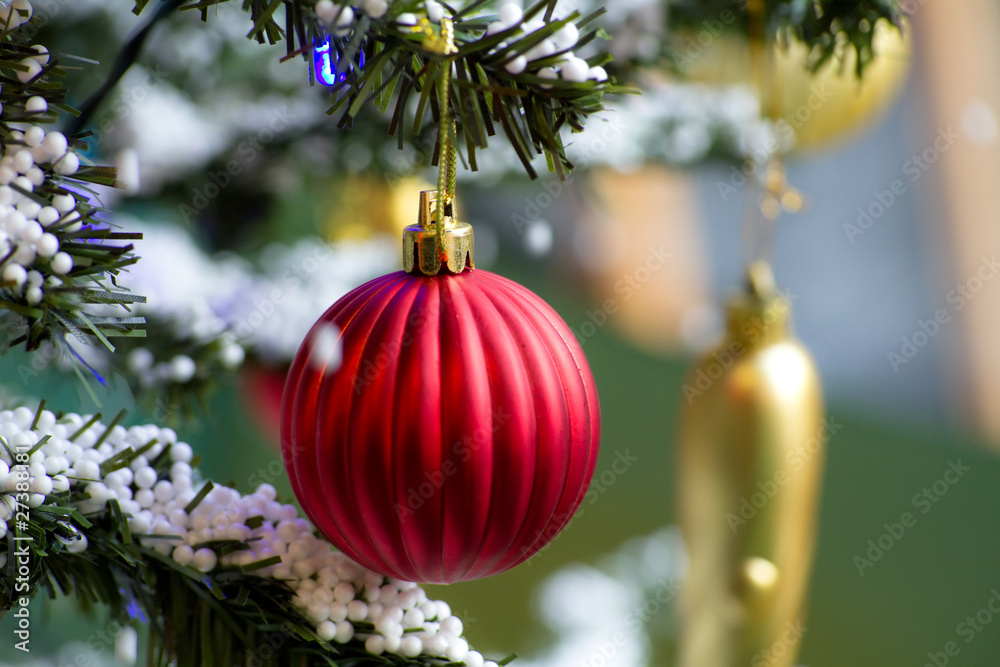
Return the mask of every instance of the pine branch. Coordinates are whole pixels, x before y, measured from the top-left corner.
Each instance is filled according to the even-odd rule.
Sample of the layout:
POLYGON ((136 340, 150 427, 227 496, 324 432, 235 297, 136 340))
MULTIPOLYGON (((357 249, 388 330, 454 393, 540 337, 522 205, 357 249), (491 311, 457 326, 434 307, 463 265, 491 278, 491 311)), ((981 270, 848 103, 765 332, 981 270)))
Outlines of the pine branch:
MULTIPOLYGON (((589 44, 599 33, 588 26, 599 12, 583 19, 577 11, 559 20, 551 19, 558 0, 541 0, 524 12, 524 18, 489 35, 488 29, 497 17, 480 11, 496 4, 493 0, 477 0, 458 10, 446 4, 440 6, 453 19, 458 53, 443 55, 435 47, 436 23, 408 18, 425 16, 425 3, 408 0, 393 2, 387 15, 376 18, 363 16, 331 30, 316 16, 314 0, 245 0, 242 8, 250 13, 252 24, 247 36, 262 43, 286 40, 288 56, 310 54, 315 47, 329 40, 338 80, 333 89, 334 102, 329 110, 341 128, 350 128, 358 115, 366 111, 395 109, 390 129, 402 146, 409 125, 400 121, 415 93, 418 100, 433 92, 446 66, 455 68, 449 99, 452 117, 458 119, 458 144, 467 147, 470 167, 475 165, 475 151, 487 148, 489 138, 496 134, 494 123, 516 123, 525 130, 515 135, 504 132, 531 177, 537 176, 530 162, 539 155, 546 155, 551 168, 561 176, 572 169, 558 132, 564 125, 579 132, 588 116, 601 110, 604 94, 626 92, 601 77, 581 81, 539 75, 541 71, 560 66, 569 48, 544 57, 529 52, 551 38, 565 26, 573 24, 582 30, 578 45, 589 44), (513 60, 531 55, 524 67, 508 67, 513 60), (543 21, 542 28, 522 31, 528 21, 543 21), (294 22, 285 30, 276 22, 279 15, 294 22), (284 3, 286 12, 277 10, 284 3)), ((200 10, 204 19, 210 17, 209 8, 230 0, 188 0, 180 9, 200 10)), ((429 119, 418 111, 412 132, 418 134, 438 119, 436 111, 429 119)), ((603 54, 588 59, 587 66, 602 66, 609 58, 603 54)), ((146 3, 138 2, 134 11, 141 12, 146 3)), ((339 7, 340 15, 351 9, 345 4, 339 7)))

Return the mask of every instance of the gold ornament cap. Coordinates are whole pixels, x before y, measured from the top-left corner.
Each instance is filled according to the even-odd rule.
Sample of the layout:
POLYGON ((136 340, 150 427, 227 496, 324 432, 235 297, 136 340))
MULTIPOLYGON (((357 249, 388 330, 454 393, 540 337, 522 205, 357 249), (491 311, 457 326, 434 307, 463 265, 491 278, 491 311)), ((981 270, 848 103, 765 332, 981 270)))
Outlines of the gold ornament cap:
POLYGON ((777 289, 772 270, 768 263, 758 259, 747 268, 746 290, 731 299, 727 308, 727 327, 730 337, 748 346, 760 345, 786 340, 789 336, 789 322, 791 310, 791 299, 777 289))
POLYGON ((443 269, 455 274, 460 274, 466 269, 474 268, 474 253, 473 230, 471 224, 454 220, 454 202, 445 202, 444 219, 439 230, 436 218, 439 192, 435 190, 421 191, 418 224, 405 227, 403 235, 403 260, 404 270, 408 273, 418 272, 430 276, 438 275, 443 269))

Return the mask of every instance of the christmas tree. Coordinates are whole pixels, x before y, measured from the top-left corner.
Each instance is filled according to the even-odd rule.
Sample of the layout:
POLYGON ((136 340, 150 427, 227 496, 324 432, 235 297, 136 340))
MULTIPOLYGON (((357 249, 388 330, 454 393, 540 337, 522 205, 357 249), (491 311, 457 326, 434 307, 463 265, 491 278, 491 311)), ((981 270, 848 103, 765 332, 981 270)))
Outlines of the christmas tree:
MULTIPOLYGON (((708 122, 689 103, 713 110, 744 94, 738 87, 712 89, 660 81, 664 71, 696 78, 700 35, 795 40, 814 73, 850 52, 853 78, 873 63, 874 25, 900 24, 897 3, 776 2, 757 9, 725 3, 639 3, 624 9, 543 0, 526 8, 510 2, 247 0, 137 0, 131 17, 109 0, 66 3, 13 0, 0 9, 3 37, 0 191, 3 349, 15 362, 0 420, 0 608, 20 633, 14 651, 34 651, 32 597, 76 597, 83 615, 100 606, 116 620, 116 644, 128 660, 140 626, 148 664, 436 664, 495 665, 463 639, 463 620, 378 559, 359 565, 365 544, 316 531, 291 497, 278 497, 285 476, 238 488, 210 482, 197 471, 201 456, 184 442, 184 428, 201 419, 220 378, 243 369, 262 429, 275 429, 285 372, 312 324, 327 307, 366 281, 398 267, 399 247, 369 230, 401 232, 395 198, 402 196, 407 217, 417 210, 415 179, 437 177, 437 192, 422 208, 426 237, 440 243, 460 215, 455 185, 516 170, 532 178, 566 180, 577 162, 743 160, 763 134, 784 151, 796 143, 777 113, 720 113, 708 122), (600 127, 606 105, 621 111, 624 134, 600 160, 574 155, 573 135, 600 127), (45 377, 80 389, 75 410, 47 410, 45 377), (695 115, 705 136, 691 145, 677 139, 695 115), (316 231, 341 240, 331 247, 316 231)), ((500 566, 466 569, 480 577, 528 559, 569 522, 593 471, 594 459, 585 457, 566 471, 567 500, 552 503, 554 518, 500 566)), ((340 335, 350 324, 339 319, 331 330, 312 329, 306 345, 334 370, 351 358, 340 335)), ((598 415, 586 435, 574 434, 566 448, 597 446, 598 415)), ((581 353, 583 409, 597 411, 581 353)), ((527 305, 508 325, 515 340, 533 311, 527 305)), ((526 481, 529 514, 542 483, 526 481)), ((788 209, 788 189, 769 191, 788 209)), ((501 529, 492 513, 487 532, 501 529)))

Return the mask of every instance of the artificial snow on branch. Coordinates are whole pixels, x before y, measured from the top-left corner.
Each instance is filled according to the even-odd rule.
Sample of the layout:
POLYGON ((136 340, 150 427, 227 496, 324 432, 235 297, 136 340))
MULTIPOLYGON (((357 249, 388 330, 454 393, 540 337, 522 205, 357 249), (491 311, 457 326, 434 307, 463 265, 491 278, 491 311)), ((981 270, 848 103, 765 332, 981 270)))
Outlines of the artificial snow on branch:
MULTIPOLYGON (((313 323, 332 303, 362 283, 399 266, 398 243, 395 239, 348 240, 332 245, 318 238, 305 238, 290 246, 275 244, 264 249, 255 264, 233 254, 212 257, 202 251, 187 231, 164 224, 148 225, 125 216, 115 216, 116 222, 143 233, 143 239, 136 244, 144 259, 123 276, 122 285, 149 298, 147 303, 137 305, 135 312, 149 321, 146 338, 122 341, 115 354, 93 345, 79 349, 85 362, 104 378, 125 378, 134 397, 171 425, 192 414, 197 401, 203 400, 222 376, 237 371, 246 357, 277 369, 288 365, 313 323)), ((74 369, 70 359, 61 359, 55 368, 65 372, 74 369)), ((24 366, 22 376, 37 375, 41 372, 24 366)))
POLYGON ((361 567, 331 547, 291 505, 279 503, 274 488, 264 483, 249 495, 199 479, 193 450, 171 429, 149 424, 124 428, 121 414, 105 425, 99 415, 54 414, 41 404, 36 411, 23 406, 0 411, 0 615, 25 607, 33 593, 43 588, 49 596, 74 593, 82 602, 109 604, 113 613, 150 622, 149 664, 211 665, 278 664, 375 665, 465 664, 469 667, 495 667, 462 638, 463 625, 444 602, 430 600, 418 585, 385 577, 361 567), (282 642, 264 642, 264 636, 281 635, 282 642), (267 645, 270 656, 262 659, 261 650, 267 645))
POLYGON ((0 25, 5 26, 0 41, 0 83, 4 97, 0 110, 0 310, 6 310, 1 343, 3 350, 22 343, 31 351, 46 341, 64 348, 69 356, 77 356, 70 338, 82 341, 96 340, 113 351, 112 337, 143 335, 143 318, 130 315, 129 306, 144 299, 118 287, 115 280, 120 271, 136 261, 129 242, 140 235, 118 231, 98 217, 101 209, 90 197, 90 184, 115 186, 116 170, 86 165, 77 148, 85 147, 85 135, 66 135, 48 128, 64 112, 74 113, 65 103, 67 92, 61 82, 67 72, 44 46, 31 43, 27 27, 35 27, 32 6, 25 0, 17 0, 0 8, 0 25))

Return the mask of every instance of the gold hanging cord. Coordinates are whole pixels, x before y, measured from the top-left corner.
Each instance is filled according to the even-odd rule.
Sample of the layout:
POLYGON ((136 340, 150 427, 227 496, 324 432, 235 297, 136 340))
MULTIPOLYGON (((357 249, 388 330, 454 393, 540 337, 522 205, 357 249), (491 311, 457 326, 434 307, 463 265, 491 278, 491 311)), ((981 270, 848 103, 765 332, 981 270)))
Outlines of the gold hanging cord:
POLYGON ((424 33, 424 47, 445 57, 437 83, 439 115, 438 192, 436 207, 436 224, 439 246, 443 252, 445 248, 444 232, 454 214, 454 206, 456 185, 457 153, 453 140, 456 129, 449 102, 452 62, 448 56, 459 51, 455 45, 453 21, 448 17, 441 17, 439 35, 426 18, 414 29, 424 33))
MULTIPOLYGON (((763 177, 759 179, 763 191, 758 197, 756 191, 747 191, 745 195, 758 198, 754 204, 746 203, 743 226, 744 261, 748 266, 757 261, 772 263, 774 257, 776 222, 782 211, 792 213, 800 211, 806 203, 803 194, 789 185, 780 143, 766 155, 762 153, 765 149, 758 137, 748 135, 748 151, 744 168, 752 173, 763 167, 763 177)), ((774 55, 772 47, 768 40, 764 0, 748 0, 751 79, 758 93, 761 120, 769 120, 775 125, 780 119, 775 117, 780 105, 782 81, 776 79, 772 62, 774 55)), ((779 137, 773 137, 772 141, 780 141, 779 137)))
POLYGON ((452 55, 456 53, 454 26, 450 17, 442 17, 439 30, 425 17, 412 30, 423 34, 423 47, 443 57, 436 82, 439 113, 438 152, 438 190, 420 192, 419 224, 409 226, 404 230, 403 257, 404 270, 411 273, 418 271, 426 275, 436 275, 444 269, 453 274, 460 274, 467 268, 475 268, 472 226, 455 219, 455 204, 457 153, 455 146, 456 126, 450 103, 451 72, 453 64, 452 55))

